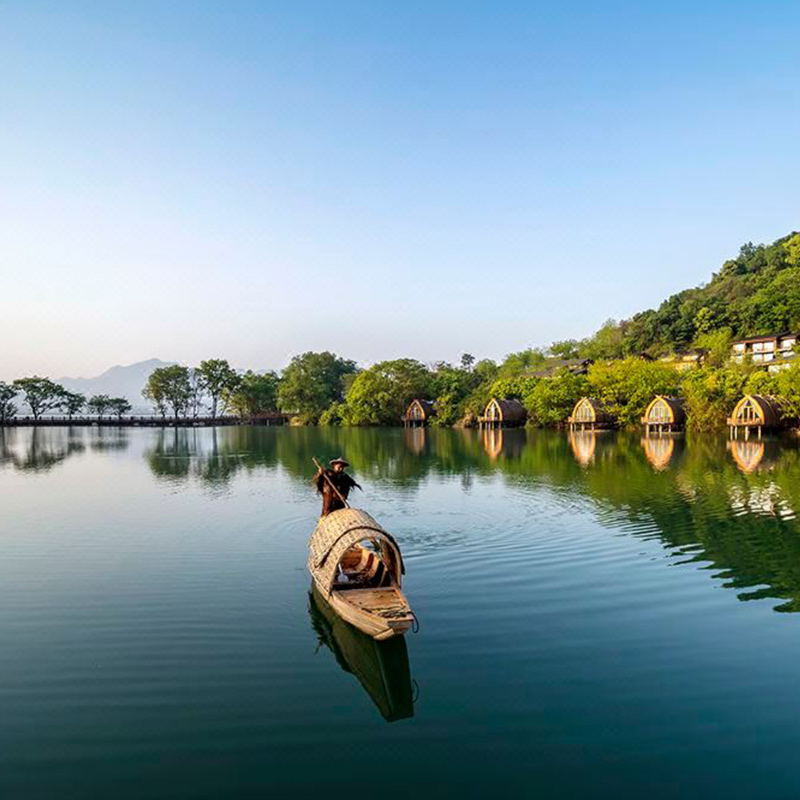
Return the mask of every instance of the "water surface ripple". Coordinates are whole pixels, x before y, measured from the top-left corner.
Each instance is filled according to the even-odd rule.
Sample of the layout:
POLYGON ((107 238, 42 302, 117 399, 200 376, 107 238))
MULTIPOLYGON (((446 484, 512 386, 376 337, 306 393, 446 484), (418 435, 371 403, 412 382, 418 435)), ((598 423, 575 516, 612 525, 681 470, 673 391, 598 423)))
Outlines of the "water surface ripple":
POLYGON ((3 799, 316 797, 321 793, 377 792, 383 797, 508 795, 558 797, 796 797, 800 787, 794 763, 800 739, 800 700, 795 689, 800 652, 800 443, 795 439, 730 444, 722 437, 647 440, 635 435, 507 431, 288 429, 235 427, 189 430, 48 428, 0 430, 0 794, 3 799), (312 455, 325 459, 344 453, 366 491, 355 498, 398 537, 407 559, 407 592, 423 625, 420 633, 385 649, 355 634, 310 597, 305 548, 319 509, 310 484, 312 455))

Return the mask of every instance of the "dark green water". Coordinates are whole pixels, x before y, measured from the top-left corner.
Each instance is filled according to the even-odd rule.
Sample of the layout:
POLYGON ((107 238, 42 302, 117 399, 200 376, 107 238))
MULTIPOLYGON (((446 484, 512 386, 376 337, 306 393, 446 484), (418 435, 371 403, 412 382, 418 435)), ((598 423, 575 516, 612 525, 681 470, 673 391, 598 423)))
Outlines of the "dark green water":
POLYGON ((732 453, 723 438, 642 443, 639 436, 570 437, 558 433, 513 431, 485 440, 475 432, 323 429, 93 430, 0 430, 0 798, 95 798, 234 798, 347 796, 414 797, 701 797, 794 798, 800 790, 800 603, 800 441, 753 442, 732 453), (422 623, 421 632, 385 649, 373 647, 310 603, 305 548, 319 509, 310 485, 312 455, 326 458, 344 453, 366 491, 356 499, 399 538, 409 568, 405 589, 422 623))

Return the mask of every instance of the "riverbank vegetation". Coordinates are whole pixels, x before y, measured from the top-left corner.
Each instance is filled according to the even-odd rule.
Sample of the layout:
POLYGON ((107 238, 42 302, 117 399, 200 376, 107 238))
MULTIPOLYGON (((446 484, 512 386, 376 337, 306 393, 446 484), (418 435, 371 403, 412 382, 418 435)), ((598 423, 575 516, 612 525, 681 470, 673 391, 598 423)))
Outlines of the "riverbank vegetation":
MULTIPOLYGON (((527 409, 529 426, 555 426, 563 424, 580 396, 594 396, 623 428, 636 425, 654 394, 683 397, 690 429, 718 430, 743 392, 780 396, 785 414, 800 419, 800 362, 776 373, 766 372, 763 365, 731 362, 731 341, 736 337, 800 329, 800 234, 794 233, 768 245, 744 245, 737 257, 725 262, 707 285, 677 293, 657 307, 622 321, 609 321, 588 339, 555 342, 548 348, 530 348, 509 354, 499 363, 465 353, 457 364, 441 361, 428 365, 410 357, 385 361, 360 369, 355 361, 330 352, 309 352, 295 356, 281 374, 271 371, 237 372, 225 359, 209 359, 194 368, 178 365, 160 367, 152 372, 142 393, 159 416, 181 418, 230 414, 247 419, 282 413, 291 415, 295 424, 364 426, 397 425, 413 398, 433 401, 436 412, 430 423, 435 426, 472 426, 491 398, 518 398, 527 409), (703 353, 689 368, 674 354, 703 353)), ((20 400, 37 420, 44 414, 61 412, 71 418, 85 409, 98 416, 127 414, 131 406, 126 398, 85 397, 35 375, 0 385, 0 424, 14 416, 20 400)))

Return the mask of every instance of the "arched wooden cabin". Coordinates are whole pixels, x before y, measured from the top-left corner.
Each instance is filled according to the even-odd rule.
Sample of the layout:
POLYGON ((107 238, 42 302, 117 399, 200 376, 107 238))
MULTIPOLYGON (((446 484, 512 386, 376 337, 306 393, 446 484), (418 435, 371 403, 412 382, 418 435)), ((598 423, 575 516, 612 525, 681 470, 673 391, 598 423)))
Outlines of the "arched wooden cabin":
POLYGON ((513 399, 503 399, 493 398, 487 405, 483 415, 479 417, 479 426, 485 428, 495 428, 516 427, 524 425, 527 418, 527 411, 519 400, 513 399))
POLYGON ((780 429, 787 425, 778 398, 761 395, 752 395, 748 394, 739 400, 727 422, 731 435, 735 438, 739 438, 739 430, 743 430, 744 439, 749 439, 751 430, 757 432, 758 438, 761 438, 762 432, 780 429))
POLYGON ((594 398, 584 397, 577 402, 570 417, 567 421, 570 430, 600 430, 616 427, 616 422, 612 416, 608 414, 601 403, 594 398))
POLYGON ((435 407, 433 401, 420 399, 413 399, 402 419, 405 427, 423 427, 429 424, 430 420, 435 414, 435 407))
POLYGON ((653 433, 673 432, 683 430, 686 418, 683 403, 679 398, 662 396, 657 395, 648 406, 641 421, 645 427, 648 434, 653 433))

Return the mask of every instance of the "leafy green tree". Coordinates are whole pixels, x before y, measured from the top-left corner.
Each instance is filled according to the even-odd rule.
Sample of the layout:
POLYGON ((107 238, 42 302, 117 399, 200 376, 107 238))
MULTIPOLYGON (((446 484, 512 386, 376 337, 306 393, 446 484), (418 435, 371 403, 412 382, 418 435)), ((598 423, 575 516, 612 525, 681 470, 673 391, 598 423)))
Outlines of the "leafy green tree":
MULTIPOLYGON (((432 422, 437 426, 451 426, 458 422, 464 415, 465 411, 464 405, 465 401, 470 394, 480 383, 480 377, 472 369, 472 362, 458 369, 447 363, 443 362, 435 366, 432 376, 431 390, 437 412, 432 422)), ((462 364, 466 363, 462 356, 462 364)))
POLYGON ((131 404, 125 397, 118 397, 109 399, 108 407, 109 411, 115 415, 116 415, 118 420, 121 420, 122 416, 129 413, 133 409, 131 404))
POLYGON ((613 359, 620 358, 624 353, 623 340, 623 328, 621 324, 611 318, 591 337, 583 342, 580 347, 580 353, 582 357, 596 360, 603 359, 613 359))
POLYGON ((461 355, 460 363, 462 370, 469 371, 471 370, 476 360, 474 356, 468 353, 465 353, 461 355))
POLYGON ((529 413, 529 422, 544 426, 556 426, 564 424, 579 399, 588 394, 590 388, 586 376, 575 375, 567 370, 561 370, 551 378, 540 380, 523 396, 523 402, 529 413))
POLYGON ((342 416, 346 424, 355 425, 397 425, 402 415, 413 398, 429 398, 432 387, 431 374, 423 364, 413 359, 399 359, 381 362, 358 374, 347 392, 346 403, 342 416))
POLYGON ((706 363, 712 366, 718 367, 722 367, 729 361, 731 353, 732 332, 729 327, 724 327, 717 330, 699 335, 695 343, 696 347, 707 350, 706 363))
POLYGON ((313 424, 318 420, 323 411, 335 402, 341 402, 344 398, 347 377, 357 373, 357 367, 354 361, 343 359, 328 351, 319 353, 309 352, 294 357, 283 373, 278 394, 278 404, 284 410, 298 413, 302 421, 313 424))
POLYGON ((204 383, 198 369, 189 369, 189 396, 187 404, 187 413, 191 413, 192 419, 197 419, 203 406, 203 401, 206 395, 204 383))
POLYGON ((92 413, 96 415, 101 419, 112 409, 112 400, 108 395, 100 394, 91 397, 86 404, 88 410, 92 413))
POLYGON ((15 417, 17 410, 16 406, 13 401, 19 391, 14 386, 4 382, 0 382, 0 425, 5 424, 15 417))
POLYGON ((28 406, 34 418, 37 422, 44 413, 59 407, 64 388, 45 377, 34 376, 15 380, 11 385, 24 395, 24 401, 28 406))
POLYGON ((546 356, 543 350, 536 348, 528 348, 528 349, 507 355, 499 367, 499 373, 500 377, 515 377, 534 370, 542 368, 546 363, 546 356))
POLYGON ((777 395, 781 400, 784 412, 790 417, 796 420, 800 420, 800 362, 794 362, 789 368, 778 373, 774 377, 773 394, 777 395))
POLYGON ((186 414, 192 395, 192 389, 189 368, 178 365, 157 368, 152 372, 142 393, 145 398, 150 401, 163 417, 167 408, 171 409, 175 419, 178 419, 181 414, 186 414))
POLYGON ((576 339, 569 339, 567 340, 557 341, 552 343, 549 349, 550 355, 556 358, 569 360, 579 358, 580 344, 576 339))
POLYGON ((680 383, 680 375, 674 368, 666 364, 633 357, 622 360, 593 363, 589 369, 588 378, 590 393, 602 402, 606 408, 619 422, 623 426, 637 424, 647 405, 655 394, 672 395, 677 393, 680 383))
POLYGON ((81 393, 64 390, 62 390, 59 405, 60 408, 68 417, 71 421, 75 415, 80 413, 86 404, 86 397, 81 393))
POLYGON ((239 381, 239 377, 235 370, 230 366, 227 360, 221 359, 202 360, 196 371, 200 379, 202 388, 208 395, 211 402, 211 413, 212 419, 216 419, 220 399, 227 393, 234 390, 239 381))
POLYGON ((344 403, 332 403, 320 416, 318 424, 323 427, 339 426, 339 425, 343 424, 343 415, 344 403))
POLYGON ((689 371, 683 376, 682 389, 687 417, 687 426, 696 431, 714 431, 724 427, 726 419, 743 393, 753 370, 746 365, 729 365, 723 368, 708 366, 689 371))
POLYGON ((238 416, 244 418, 255 417, 277 411, 278 395, 279 379, 277 374, 271 371, 262 374, 258 374, 252 371, 247 371, 236 383, 234 388, 225 388, 223 395, 223 402, 228 407, 238 416))

